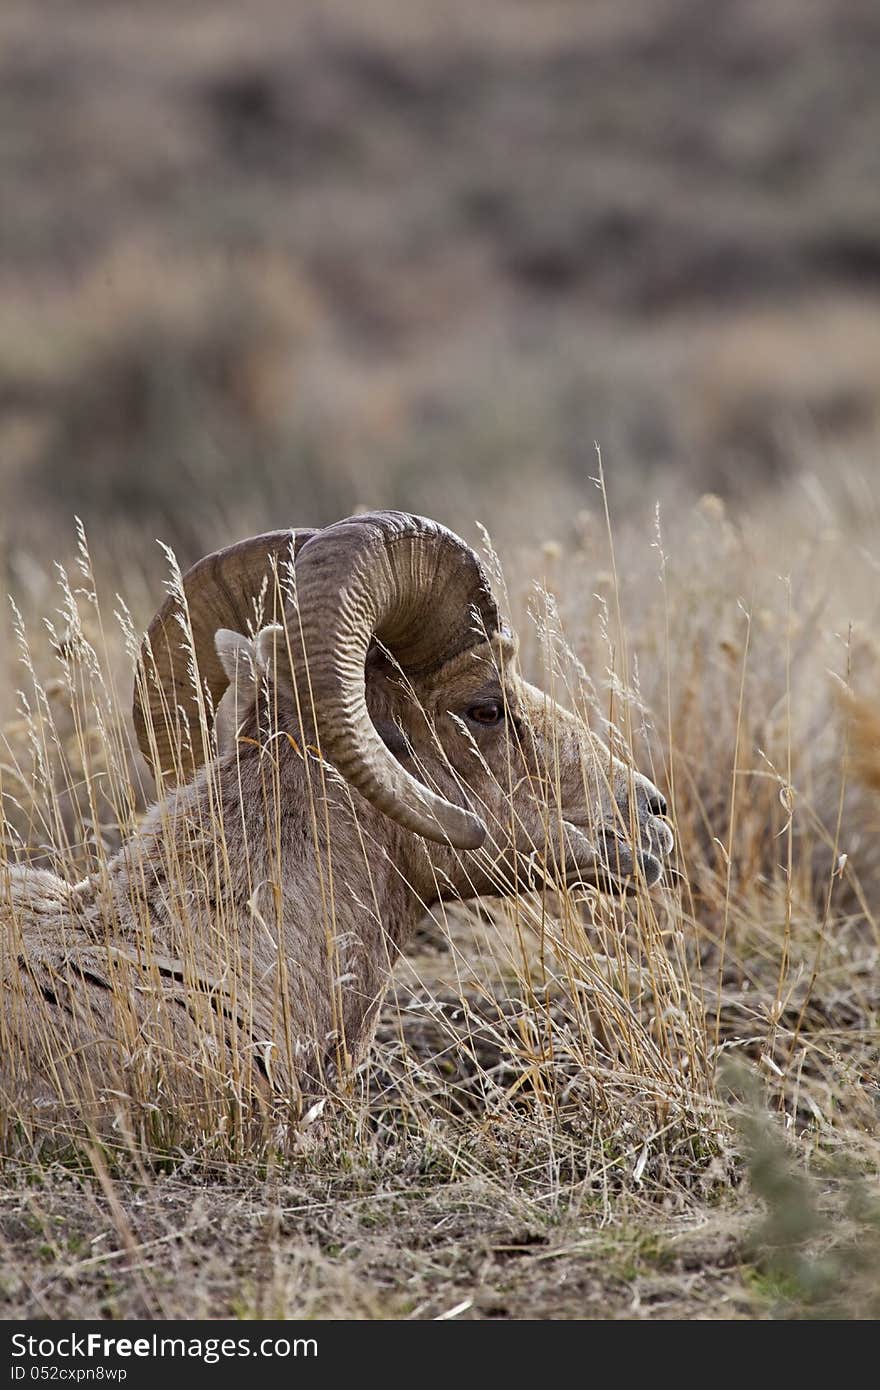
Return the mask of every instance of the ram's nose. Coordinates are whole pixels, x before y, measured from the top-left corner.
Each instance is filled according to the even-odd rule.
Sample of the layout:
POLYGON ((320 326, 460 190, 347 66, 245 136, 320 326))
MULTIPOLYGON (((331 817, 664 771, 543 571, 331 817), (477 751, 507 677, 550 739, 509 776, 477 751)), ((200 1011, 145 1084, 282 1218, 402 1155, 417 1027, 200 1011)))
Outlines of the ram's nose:
POLYGON ((673 833, 667 821, 668 805, 666 798, 658 788, 644 777, 640 777, 636 787, 636 798, 637 812, 643 848, 661 859, 665 858, 672 850, 674 843, 673 833))
POLYGON ((658 787, 641 773, 636 772, 632 773, 632 782, 628 790, 628 797, 634 797, 636 810, 640 820, 644 821, 650 816, 666 816, 668 808, 666 799, 658 787))
POLYGON ((645 849, 664 860, 673 851, 674 837, 666 817, 669 807, 666 801, 666 796, 652 783, 645 783, 644 794, 641 804, 641 811, 642 843, 645 849))

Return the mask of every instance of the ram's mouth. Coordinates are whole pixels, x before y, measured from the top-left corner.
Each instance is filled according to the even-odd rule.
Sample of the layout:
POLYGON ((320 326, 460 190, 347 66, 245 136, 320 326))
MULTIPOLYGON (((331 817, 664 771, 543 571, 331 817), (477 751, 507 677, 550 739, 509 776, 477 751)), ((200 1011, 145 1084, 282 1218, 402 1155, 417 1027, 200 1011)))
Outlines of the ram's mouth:
POLYGON ((642 828, 642 843, 635 849, 630 839, 617 826, 588 827, 567 821, 574 863, 566 873, 566 884, 571 887, 583 884, 598 887, 603 891, 618 894, 635 891, 639 883, 652 888, 663 875, 663 860, 671 851, 673 844, 672 832, 666 822, 657 817, 652 817, 642 828))

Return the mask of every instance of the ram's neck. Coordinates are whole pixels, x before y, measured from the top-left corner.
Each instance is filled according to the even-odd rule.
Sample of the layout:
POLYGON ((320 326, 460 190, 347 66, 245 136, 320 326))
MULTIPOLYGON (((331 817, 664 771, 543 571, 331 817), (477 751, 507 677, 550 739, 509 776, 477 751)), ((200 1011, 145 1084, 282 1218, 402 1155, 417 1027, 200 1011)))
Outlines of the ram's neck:
POLYGON ((305 1057, 316 1038, 322 1051, 317 1064, 322 1075, 337 1068, 338 1055, 357 1059, 369 1040, 391 968, 423 913, 422 900, 410 885, 403 857, 413 840, 356 796, 357 807, 333 773, 283 743, 275 760, 247 743, 151 810, 136 838, 109 865, 109 899, 104 896, 104 929, 141 949, 147 941, 160 969, 182 972, 185 979, 222 982, 223 997, 235 995, 237 1015, 246 1014, 248 1031, 263 1038, 284 1034, 286 1045, 305 1057))

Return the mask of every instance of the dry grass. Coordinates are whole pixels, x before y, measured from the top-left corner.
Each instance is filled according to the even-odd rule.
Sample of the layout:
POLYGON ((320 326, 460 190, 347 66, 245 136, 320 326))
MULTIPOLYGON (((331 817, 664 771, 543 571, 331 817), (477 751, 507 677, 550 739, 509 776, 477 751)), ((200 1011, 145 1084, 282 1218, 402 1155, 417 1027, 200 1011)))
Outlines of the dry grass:
POLYGON ((378 1, 320 0, 307 19, 283 0, 110 6, 9 0, 0 13, 3 324, 0 333, 0 574, 20 611, 0 607, 0 862, 21 857, 74 880, 99 868, 138 823, 151 787, 130 743, 132 641, 158 604, 166 571, 153 537, 171 541, 185 566, 222 543, 284 524, 325 524, 363 504, 427 512, 479 543, 474 517, 490 520, 527 671, 578 706, 668 792, 677 832, 676 864, 660 889, 621 902, 558 892, 433 914, 400 969, 370 1061, 309 1147, 248 1116, 248 1097, 215 1085, 197 1112, 185 1086, 167 1085, 159 1108, 149 1072, 116 1077, 118 1129, 109 1137, 61 1126, 14 1094, 1 1112, 0 1311, 9 1316, 231 1316, 718 1317, 876 1313, 877 961, 880 953, 878 343, 876 0, 731 0, 720 19, 701 0, 485 2, 378 1), (615 525, 592 484, 594 438, 603 440, 615 525), (94 556, 69 539, 72 513, 86 520, 94 556))
MULTIPOLYGON (((824 1202, 847 1198, 840 1163, 874 1181, 877 1165, 877 964, 880 879, 870 693, 880 687, 875 612, 865 576, 876 557, 859 547, 875 517, 856 479, 836 497, 788 493, 784 525, 769 503, 732 519, 711 496, 644 531, 629 523, 610 541, 602 502, 579 522, 582 541, 504 557, 509 607, 523 636, 523 663, 621 745, 670 792, 678 857, 664 887, 623 900, 557 890, 431 914, 399 972, 369 1062, 332 1106, 320 1137, 248 1122, 248 1097, 219 1082, 195 1110, 186 1091, 148 1067, 112 1079, 113 1134, 55 1121, 8 1095, 4 1108, 3 1282, 7 1313, 171 1316, 180 1311, 247 1316, 437 1316, 461 1303, 467 1316, 740 1316, 839 1307, 857 1260, 825 1258, 821 1298, 801 1277, 806 1252, 837 1239, 826 1219, 795 1225, 794 1258, 780 1275, 766 1239, 748 1243, 756 1202, 744 1180, 755 1139, 740 1139, 721 1064, 733 1056, 748 1064, 794 1164, 822 1174, 824 1202)), ((18 616, 20 715, 5 722, 1 777, 7 852, 75 878, 96 870, 136 822, 143 803, 125 710, 134 640, 129 617, 103 618, 83 540, 48 633, 18 616)), ((845 1248, 871 1252, 871 1223, 849 1218, 845 1248)), ((810 1208, 810 1189, 781 1183, 780 1210, 810 1208)), ((757 1184, 772 1211, 777 1187, 757 1184)))

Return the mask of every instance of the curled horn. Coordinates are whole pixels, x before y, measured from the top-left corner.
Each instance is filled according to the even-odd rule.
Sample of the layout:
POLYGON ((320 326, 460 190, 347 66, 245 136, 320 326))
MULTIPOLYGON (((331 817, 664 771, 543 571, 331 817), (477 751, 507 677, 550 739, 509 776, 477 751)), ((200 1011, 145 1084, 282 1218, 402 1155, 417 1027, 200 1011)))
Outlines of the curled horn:
MULTIPOLYGON (((305 651, 309 691, 305 690, 302 669, 294 672, 302 701, 315 710, 322 753, 368 801, 403 826, 423 836, 462 848, 476 848, 486 835, 480 818, 435 794, 404 769, 381 740, 368 713, 365 691, 365 661, 373 638, 387 648, 408 677, 427 675, 455 656, 497 632, 500 619, 485 570, 474 552, 452 532, 432 521, 400 512, 378 512, 348 519, 318 532, 303 548, 295 563, 299 630, 288 633, 295 666, 303 666, 296 653, 305 651)), ((280 664, 287 654, 279 651, 275 655, 280 664)))
MULTIPOLYGON (((212 645, 218 627, 242 629, 230 612, 227 595, 211 596, 202 592, 221 579, 243 617, 249 608, 247 567, 259 581, 294 543, 296 612, 285 611, 286 633, 277 637, 272 660, 295 687, 302 710, 313 711, 322 754, 375 807, 406 828, 431 839, 461 848, 477 848, 486 834, 480 818, 442 798, 409 774, 385 747, 370 718, 366 703, 365 662, 373 639, 387 648, 407 676, 424 676, 499 630, 499 616, 486 573, 475 553, 455 535, 433 521, 399 512, 378 512, 355 517, 313 533, 275 533, 210 556, 185 577, 199 672, 216 705, 228 682, 212 645), (236 551, 240 554, 236 564, 226 558, 236 551)), ((168 641, 168 601, 147 634, 161 686, 166 669, 178 682, 166 693, 158 689, 150 708, 161 715, 166 705, 182 705, 195 753, 204 742, 191 720, 195 695, 186 652, 180 652, 177 667, 169 658, 175 641, 181 647, 179 623, 168 641)), ((161 766, 173 761, 173 737, 161 766)), ((136 700, 135 720, 142 749, 150 756, 141 737, 136 700)))

